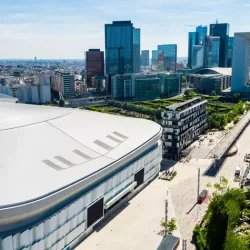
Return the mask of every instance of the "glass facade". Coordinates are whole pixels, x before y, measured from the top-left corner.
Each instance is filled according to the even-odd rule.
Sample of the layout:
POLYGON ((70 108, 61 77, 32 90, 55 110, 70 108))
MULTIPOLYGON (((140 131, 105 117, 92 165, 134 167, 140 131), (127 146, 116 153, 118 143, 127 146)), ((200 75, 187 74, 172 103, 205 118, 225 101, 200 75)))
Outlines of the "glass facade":
POLYGON ((204 66, 207 67, 218 67, 219 65, 220 46, 220 38, 218 37, 205 36, 203 41, 204 47, 204 66))
POLYGON ((192 61, 192 69, 200 68, 203 67, 204 61, 204 49, 203 45, 195 45, 193 46, 192 61))
POLYGON ((207 33, 207 26, 198 26, 197 28, 196 26, 197 40, 197 44, 195 45, 202 45, 203 39, 205 35, 206 37, 207 33))
POLYGON ((181 91, 180 76, 179 74, 165 74, 161 73, 163 74, 158 74, 158 76, 161 80, 161 96, 164 97, 172 97, 180 94, 181 91))
POLYGON ((155 77, 153 78, 145 77, 142 79, 135 79, 135 98, 138 100, 142 100, 155 99, 160 97, 160 79, 155 77))
POLYGON ((218 38, 212 38, 212 43, 211 58, 211 62, 210 67, 218 67, 219 65, 220 49, 220 39, 218 38))
POLYGON ((176 72, 177 54, 177 45, 175 44, 167 44, 165 45, 158 45, 158 50, 162 51, 164 55, 164 70, 170 72, 176 72))
POLYGON ((228 44, 228 60, 227 67, 232 67, 233 53, 234 41, 234 37, 229 37, 228 44))
POLYGON ((217 23, 215 24, 210 24, 210 36, 216 37, 220 37, 219 62, 219 67, 227 67, 228 55, 228 49, 229 31, 229 24, 225 23, 220 23, 222 24, 217 23))
POLYGON ((148 67, 149 65, 149 50, 142 50, 141 53, 141 66, 144 67, 148 67))
POLYGON ((181 94, 180 74, 158 73, 153 73, 151 74, 136 74, 120 75, 112 76, 112 98, 121 99, 129 99, 133 98, 146 100, 155 99, 161 97, 172 97, 181 94))
POLYGON ((193 51, 193 46, 197 44, 197 33, 195 32, 189 32, 188 37, 188 67, 191 68, 192 66, 192 61, 193 53, 192 55, 193 51))
POLYGON ((105 50, 106 72, 108 74, 114 74, 133 73, 134 70, 138 70, 138 67, 140 67, 140 29, 135 29, 130 21, 115 21, 111 24, 105 24, 105 50))
POLYGON ((85 232, 88 228, 89 208, 95 204, 102 198, 105 205, 124 190, 132 185, 135 181, 135 174, 140 170, 144 169, 143 180, 144 183, 153 179, 158 173, 160 169, 160 163, 162 159, 162 146, 160 142, 155 147, 141 156, 135 159, 135 161, 124 167, 118 172, 112 175, 112 176, 98 184, 90 190, 74 201, 44 220, 34 225, 20 231, 9 234, 3 237, 0 236, 0 250, 36 250, 51 249, 55 250, 60 249, 70 249, 78 243, 80 237, 84 237, 85 232))
POLYGON ((133 73, 137 73, 140 72, 140 29, 136 28, 133 28, 133 73))

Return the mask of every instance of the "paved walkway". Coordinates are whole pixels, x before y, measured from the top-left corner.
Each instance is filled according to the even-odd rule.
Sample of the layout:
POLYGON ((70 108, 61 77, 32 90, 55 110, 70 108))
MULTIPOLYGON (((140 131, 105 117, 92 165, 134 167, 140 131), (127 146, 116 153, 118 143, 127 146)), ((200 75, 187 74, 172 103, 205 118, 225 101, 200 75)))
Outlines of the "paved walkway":
MULTIPOLYGON (((201 205, 196 205, 197 191, 198 167, 201 171, 201 177, 200 181, 201 185, 200 190, 207 189, 208 182, 212 184, 220 182, 220 177, 223 176, 228 179, 230 187, 239 187, 239 182, 234 182, 234 172, 236 167, 239 166, 242 172, 245 171, 247 164, 244 160, 245 153, 250 153, 250 127, 249 125, 237 142, 237 146, 239 150, 237 154, 227 159, 216 177, 211 177, 203 175, 208 166, 212 163, 213 159, 198 159, 199 155, 186 163, 164 161, 163 164, 166 164, 166 168, 173 167, 177 172, 177 176, 170 182, 157 179, 154 181, 129 202, 129 205, 99 231, 95 232, 90 236, 75 249, 80 250, 147 250, 156 250, 161 241, 162 237, 157 234, 161 229, 160 222, 164 217, 164 211, 166 194, 167 190, 169 194, 169 218, 176 217, 178 230, 173 234, 187 240, 187 249, 192 250, 196 248, 191 244, 192 232, 195 226, 201 219, 204 215, 207 209, 209 200, 208 199, 201 205)), ((215 190, 211 189, 209 191, 210 195, 215 190)))

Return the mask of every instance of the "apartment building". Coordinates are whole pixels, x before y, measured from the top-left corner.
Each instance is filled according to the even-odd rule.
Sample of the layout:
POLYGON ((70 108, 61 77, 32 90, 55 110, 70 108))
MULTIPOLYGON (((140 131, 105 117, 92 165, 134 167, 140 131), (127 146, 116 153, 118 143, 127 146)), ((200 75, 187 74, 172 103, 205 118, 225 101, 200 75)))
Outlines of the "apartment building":
POLYGON ((65 96, 74 96, 75 94, 75 90, 74 75, 69 73, 70 72, 59 71, 55 71, 55 75, 54 80, 52 86, 53 89, 57 91, 62 93, 65 96))
POLYGON ((166 111, 162 112, 162 120, 163 134, 162 138, 163 142, 163 156, 170 159, 177 160, 181 157, 183 148, 184 149, 199 135, 207 128, 207 108, 208 102, 201 99, 201 97, 197 97, 192 99, 185 102, 181 103, 174 104, 166 107, 166 111))

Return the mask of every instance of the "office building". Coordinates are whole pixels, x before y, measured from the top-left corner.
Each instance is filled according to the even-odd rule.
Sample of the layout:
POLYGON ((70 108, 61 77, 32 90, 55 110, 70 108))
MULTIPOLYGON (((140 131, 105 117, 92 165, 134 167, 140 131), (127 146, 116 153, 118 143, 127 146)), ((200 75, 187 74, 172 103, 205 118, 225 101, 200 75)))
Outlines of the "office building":
POLYGON ((219 67, 220 48, 220 37, 205 36, 203 41, 204 51, 204 67, 209 67, 207 68, 215 67, 219 67))
POLYGON ((231 85, 231 76, 227 75, 219 74, 207 74, 203 75, 197 74, 192 74, 188 77, 191 86, 196 89, 196 91, 200 93, 210 95, 214 90, 216 93, 217 94, 221 94, 222 91, 230 87, 231 85))
MULTIPOLYGON (((160 97, 161 95, 161 83, 160 79, 157 74, 151 74, 153 75, 147 74, 133 74, 132 77, 132 87, 134 91, 134 96, 136 100, 145 100, 156 99, 160 97)), ((133 95, 133 90, 132 93, 133 95)))
POLYGON ((54 82, 53 80, 52 88, 57 91, 61 93, 63 93, 61 94, 67 97, 76 95, 75 94, 75 90, 74 75, 69 73, 70 72, 59 71, 55 71, 54 82))
POLYGON ((191 68, 192 68, 193 50, 193 46, 196 45, 197 45, 197 33, 195 32, 189 32, 188 35, 188 67, 191 68))
POLYGON ((152 71, 162 71, 165 68, 163 67, 164 61, 164 57, 161 50, 152 50, 152 54, 151 63, 152 71), (163 68, 163 69, 159 69, 159 64, 161 68, 161 65, 163 65, 162 68, 163 68))
POLYGON ((88 87, 92 87, 92 77, 96 76, 97 75, 103 76, 104 74, 104 52, 99 49, 88 49, 90 50, 86 52, 86 68, 85 66, 86 72, 86 82, 88 87))
POLYGON ((182 103, 179 103, 168 106, 164 112, 162 112, 162 116, 163 138, 162 136, 163 144, 163 156, 167 158, 175 160, 179 160, 182 154, 182 150, 186 148, 191 142, 207 128, 207 115, 206 110, 208 105, 207 101, 202 101, 200 97, 195 98, 182 103))
POLYGON ((116 75, 112 76, 112 98, 119 99, 130 99, 145 100, 156 99, 162 97, 172 97, 180 94, 181 90, 180 79, 180 74, 171 74, 164 72, 160 72, 162 73, 158 73, 144 74, 146 73, 130 74, 116 75))
POLYGON ((106 73, 112 75, 114 74, 133 73, 133 70, 138 70, 138 65, 140 65, 140 30, 133 27, 132 21, 115 21, 111 24, 105 24, 105 53, 106 69, 106 73))
MULTIPOLYGON (((203 25, 196 27, 196 32, 189 32, 188 35, 188 62, 187 66, 190 68, 197 68, 197 55, 196 53, 194 56, 193 52, 197 53, 198 51, 199 53, 198 59, 199 58, 202 52, 202 49, 197 49, 202 47, 198 47, 194 48, 194 46, 199 46, 203 45, 204 36, 205 38, 207 35, 207 26, 201 26, 203 25), (194 63, 193 60, 194 59, 196 60, 194 63)), ((204 66, 203 65, 203 63, 198 66, 200 67, 204 66)))
MULTIPOLYGON (((5 190, 0 193, 0 250, 49 249, 72 249, 81 241, 94 230, 95 226, 117 210, 117 205, 124 197, 128 200, 142 189, 158 175, 162 157, 161 126, 149 120, 122 117, 81 110, 8 103, 0 103, 0 119, 1 141, 5 149, 0 151, 0 178, 1 188, 5 190)), ((133 223, 133 216, 130 221, 133 223)))
POLYGON ((141 52, 140 45, 140 29, 136 28, 133 28, 133 73, 137 73, 140 72, 140 50, 141 52))
POLYGON ((227 67, 232 67, 233 53, 234 41, 234 37, 229 37, 228 44, 228 60, 227 67))
POLYGON ((87 84, 82 81, 75 81, 75 89, 78 96, 83 97, 88 96, 88 89, 87 84))
POLYGON ((207 26, 201 26, 203 25, 196 27, 197 39, 197 44, 194 45, 202 45, 203 41, 203 39, 207 34, 207 26))
POLYGON ((172 72, 176 72, 177 54, 177 45, 175 44, 167 44, 163 45, 158 45, 158 50, 162 51, 162 52, 164 55, 164 71, 172 72))
POLYGON ((227 67, 228 55, 228 48, 229 30, 229 24, 225 23, 218 23, 214 24, 210 24, 210 36, 215 37, 220 37, 220 42, 219 59, 219 67, 227 67))
POLYGON ((142 50, 141 53, 141 67, 149 67, 149 50, 142 50))
POLYGON ((241 33, 235 33, 234 38, 234 53, 233 57, 232 74, 232 89, 231 87, 232 92, 238 92, 242 93, 246 92, 249 93, 250 91, 250 32, 243 32, 241 33))
POLYGON ((204 63, 204 46, 202 45, 193 45, 192 60, 192 69, 195 69, 203 67, 204 63))
POLYGON ((160 79, 161 83, 161 97, 165 97, 167 98, 176 96, 180 94, 181 93, 181 89, 180 74, 159 73, 158 73, 157 75, 160 79))
POLYGON ((92 84, 94 88, 96 93, 99 94, 103 94, 101 93, 106 94, 107 92, 107 80, 106 76, 96 76, 92 78, 92 84))

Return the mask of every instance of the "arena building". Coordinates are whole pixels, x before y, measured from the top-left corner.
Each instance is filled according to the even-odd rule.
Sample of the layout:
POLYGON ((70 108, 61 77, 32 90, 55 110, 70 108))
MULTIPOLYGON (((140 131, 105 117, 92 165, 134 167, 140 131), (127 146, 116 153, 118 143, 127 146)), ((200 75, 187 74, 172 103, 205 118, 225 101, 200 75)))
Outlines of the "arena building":
POLYGON ((89 233, 100 220, 125 197, 139 190, 154 178, 159 172, 162 155, 161 135, 162 129, 159 125, 151 121, 133 118, 128 118, 75 109, 60 108, 0 102, 0 210, 0 250, 16 250, 71 249, 89 233))

